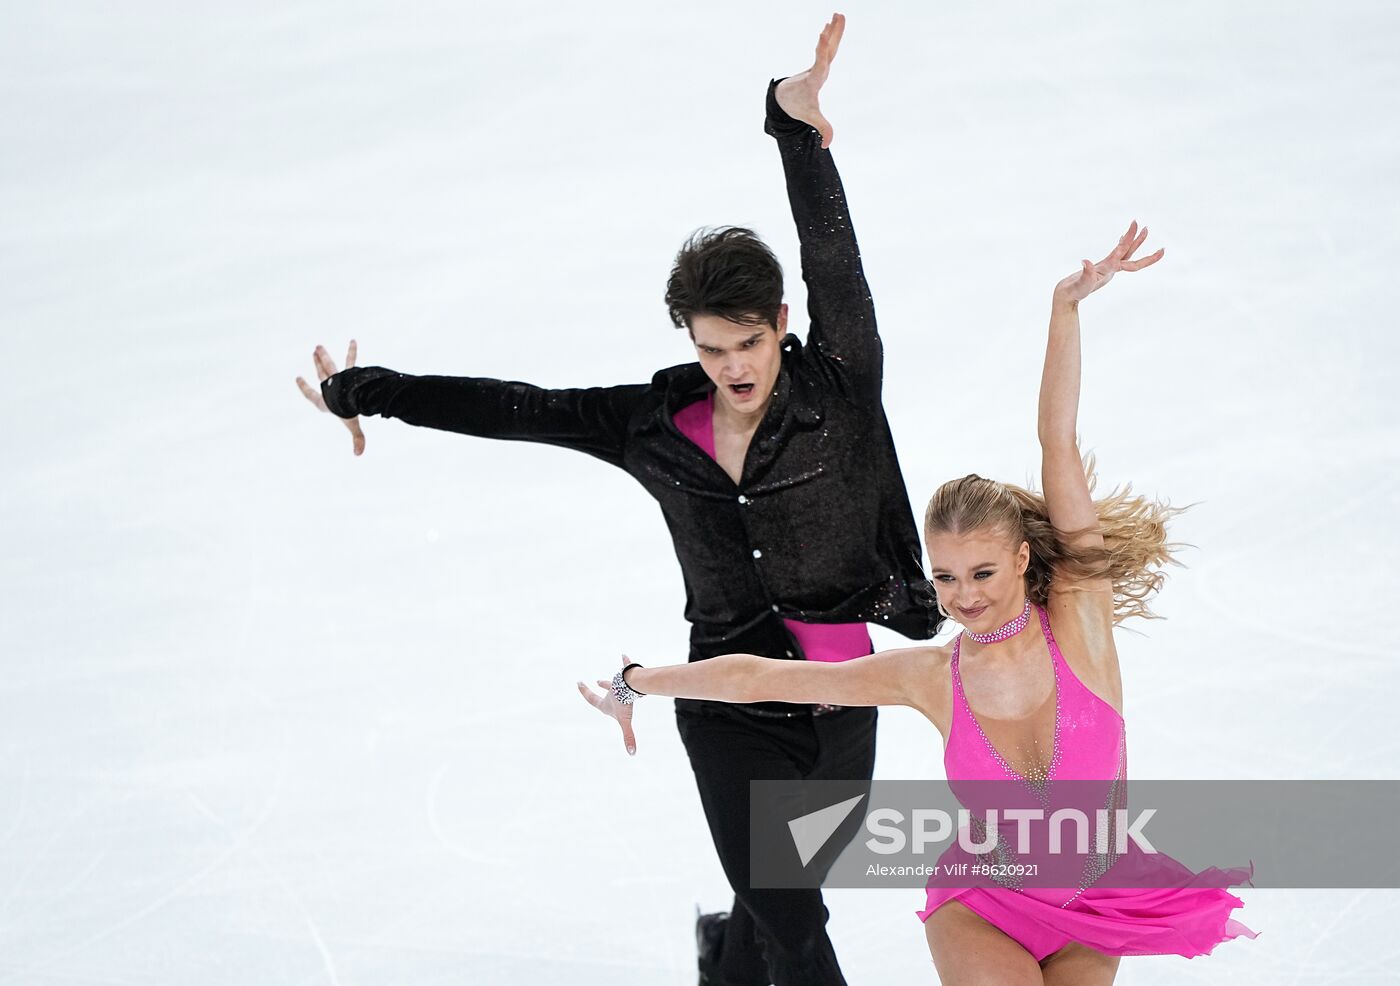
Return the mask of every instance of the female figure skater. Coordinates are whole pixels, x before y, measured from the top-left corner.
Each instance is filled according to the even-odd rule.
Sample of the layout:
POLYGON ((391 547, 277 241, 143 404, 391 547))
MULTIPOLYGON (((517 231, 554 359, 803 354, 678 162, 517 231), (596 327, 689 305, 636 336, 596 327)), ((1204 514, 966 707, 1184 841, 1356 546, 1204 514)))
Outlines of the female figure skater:
MULTIPOLYGON (((1075 437, 1080 378, 1079 303, 1122 271, 1138 271, 1161 260, 1164 250, 1132 260, 1148 234, 1134 222, 1107 257, 1060 281, 1055 287, 1039 404, 1043 495, 972 475, 942 485, 927 506, 925 536, 940 609, 966 629, 949 644, 893 650, 838 664, 775 660, 740 653, 667 668, 627 665, 599 695, 580 682, 583 697, 628 730, 634 697, 649 694, 744 703, 773 700, 858 706, 905 705, 920 710, 943 734, 948 781, 1012 779, 1039 786, 1053 780, 1111 780, 1123 777, 1125 757, 1121 683, 1113 627, 1129 615, 1149 615, 1146 604, 1163 579, 1155 569, 1170 558, 1164 525, 1171 508, 1122 492, 1094 501, 1075 437)), ((1251 931, 1229 917, 1243 902, 1221 888, 1189 885, 1190 871, 1165 857, 1163 882, 1144 889, 1083 885, 1071 891, 930 885, 924 919, 927 940, 941 983, 1111 983, 1122 954, 1205 954, 1220 942, 1251 931)))

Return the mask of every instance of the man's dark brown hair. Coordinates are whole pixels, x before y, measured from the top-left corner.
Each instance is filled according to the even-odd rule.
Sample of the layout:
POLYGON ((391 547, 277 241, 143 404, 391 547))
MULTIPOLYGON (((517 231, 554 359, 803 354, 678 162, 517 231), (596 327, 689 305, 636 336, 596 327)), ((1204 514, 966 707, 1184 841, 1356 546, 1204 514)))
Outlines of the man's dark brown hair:
POLYGON ((715 315, 743 325, 766 324, 776 329, 783 296, 783 277, 781 265, 771 250, 750 229, 728 226, 696 230, 677 254, 667 287, 666 301, 671 319, 676 327, 690 328, 690 318, 695 315, 715 315))

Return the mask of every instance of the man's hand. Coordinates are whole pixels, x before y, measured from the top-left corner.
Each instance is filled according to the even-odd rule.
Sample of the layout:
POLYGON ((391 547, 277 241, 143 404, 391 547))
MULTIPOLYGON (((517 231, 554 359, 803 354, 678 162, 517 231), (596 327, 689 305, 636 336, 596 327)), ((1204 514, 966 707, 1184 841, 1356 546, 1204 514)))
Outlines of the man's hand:
POLYGON ((808 70, 785 79, 777 85, 775 96, 780 108, 792 118, 809 124, 821 134, 821 148, 829 148, 834 136, 832 126, 821 113, 818 95, 828 76, 831 63, 837 52, 845 27, 845 16, 836 12, 822 31, 817 45, 814 63, 808 70))
MULTIPOLYGON (((318 345, 314 351, 313 358, 319 380, 324 381, 337 372, 334 362, 325 347, 318 345)), ((304 378, 297 376, 296 382, 303 395, 322 412, 330 413, 319 389, 311 387, 304 378)), ((356 456, 363 454, 365 446, 365 437, 356 418, 340 419, 351 433, 353 442, 353 451, 356 456)), ((345 367, 349 369, 355 365, 357 346, 355 340, 350 340, 345 367)))
POLYGON ((1132 256, 1142 245, 1149 232, 1145 226, 1139 231, 1137 223, 1133 222, 1112 251, 1096 265, 1086 259, 1082 261, 1080 271, 1063 279, 1056 285, 1054 296, 1057 301, 1068 303, 1077 303, 1108 283, 1118 271, 1137 271, 1154 264, 1164 256, 1164 248, 1139 260, 1131 260, 1132 256))
MULTIPOLYGON (((597 684, 603 690, 601 695, 595 693, 582 681, 577 682, 578 691, 588 703, 603 714, 617 720, 622 732, 625 747, 630 756, 635 754, 636 742, 632 726, 633 706, 618 702, 612 692, 612 682, 607 680, 598 680, 597 684)), ((625 654, 622 659, 623 668, 630 662, 625 654)))

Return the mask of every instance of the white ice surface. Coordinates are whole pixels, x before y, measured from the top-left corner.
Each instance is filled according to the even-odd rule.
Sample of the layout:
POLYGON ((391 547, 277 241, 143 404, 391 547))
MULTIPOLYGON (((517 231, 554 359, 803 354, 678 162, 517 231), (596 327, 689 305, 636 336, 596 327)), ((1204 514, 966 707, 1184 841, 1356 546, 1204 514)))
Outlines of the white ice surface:
MULTIPOLYGON (((691 910, 729 902, 666 702, 644 704, 636 760, 574 692, 574 679, 609 674, 621 649, 647 662, 684 656, 681 581, 659 513, 630 478, 583 456, 369 422, 366 456, 295 391, 314 345, 360 340, 362 363, 564 385, 633 381, 693 356, 659 302, 672 251, 698 224, 752 223, 786 260, 795 313, 804 305, 776 150, 760 130, 764 81, 803 68, 826 8, 794 3, 340 4, 5 4, 0 15, 0 336, 8 420, 0 436, 0 984, 691 984, 691 910)), ((1177 529, 1195 547, 1160 601, 1168 620, 1121 639, 1134 772, 1139 777, 1395 777, 1397 439, 1400 15, 1390 3, 1198 3, 855 4, 826 102, 887 349, 887 405, 916 507, 940 481, 972 470, 1020 481, 1035 471, 1034 401, 1050 286, 1140 218, 1168 257, 1086 304, 1082 432, 1106 479, 1196 505, 1177 529)), ((1262 934, 1203 959, 1128 959, 1119 982, 1394 982, 1400 892, 1246 891, 1243 918, 1262 934)), ((932 982, 914 890, 830 892, 831 931, 852 984, 932 982)), ((878 777, 940 775, 938 734, 912 713, 882 713, 878 777)))

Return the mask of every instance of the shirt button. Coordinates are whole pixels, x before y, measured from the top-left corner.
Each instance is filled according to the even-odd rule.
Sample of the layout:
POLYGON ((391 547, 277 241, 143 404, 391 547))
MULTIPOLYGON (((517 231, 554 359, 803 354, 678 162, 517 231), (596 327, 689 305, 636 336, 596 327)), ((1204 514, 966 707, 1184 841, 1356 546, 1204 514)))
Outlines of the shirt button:
POLYGON ((774 603, 771 607, 772 611, 776 613, 780 611, 780 606, 774 603))
POLYGON ((785 653, 788 658, 794 658, 795 656, 793 650, 786 650, 785 653))
POLYGON ((748 503, 748 498, 744 495, 738 495, 737 501, 740 505, 744 505, 748 503))
POLYGON ((762 551, 759 549, 753 549, 752 556, 754 559, 758 559, 762 557, 762 551))

